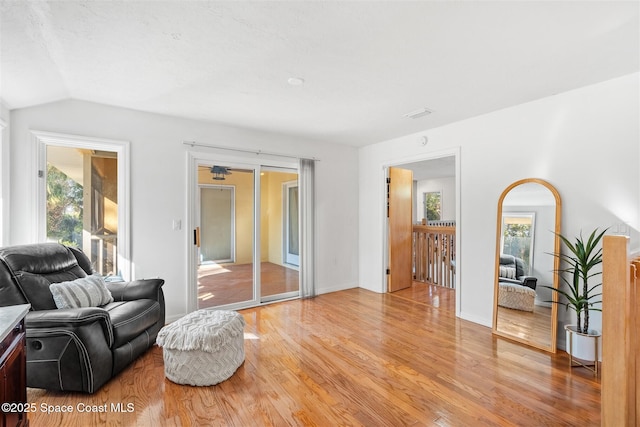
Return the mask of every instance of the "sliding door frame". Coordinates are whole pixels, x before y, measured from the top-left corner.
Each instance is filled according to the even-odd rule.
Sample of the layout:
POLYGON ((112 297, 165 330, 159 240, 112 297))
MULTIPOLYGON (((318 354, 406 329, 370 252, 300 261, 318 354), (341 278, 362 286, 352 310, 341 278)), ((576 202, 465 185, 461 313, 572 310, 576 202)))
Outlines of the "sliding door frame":
POLYGON ((199 187, 198 180, 198 165, 205 165, 222 164, 238 168, 254 170, 254 196, 253 217, 254 221, 253 268, 253 300, 221 306, 231 310, 261 305, 268 302, 260 297, 260 271, 261 247, 255 242, 260 242, 261 231, 260 220, 260 190, 261 178, 260 173, 262 169, 268 170, 274 168, 280 168, 298 171, 299 167, 298 162, 294 160, 289 160, 257 158, 250 154, 236 156, 225 154, 220 154, 214 150, 208 151, 191 149, 186 151, 187 171, 186 241, 187 267, 186 277, 187 289, 187 313, 198 309, 197 273, 198 251, 195 242, 195 229, 199 226, 197 208, 197 193, 199 187))

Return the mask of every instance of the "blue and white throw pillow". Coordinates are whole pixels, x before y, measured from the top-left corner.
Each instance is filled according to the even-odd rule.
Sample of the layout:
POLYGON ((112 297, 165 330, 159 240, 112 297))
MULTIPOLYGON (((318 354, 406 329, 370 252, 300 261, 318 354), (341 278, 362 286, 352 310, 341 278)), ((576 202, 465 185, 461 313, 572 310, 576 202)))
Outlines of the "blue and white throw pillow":
POLYGON ((516 269, 512 267, 503 266, 499 266, 499 276, 502 277, 509 279, 516 279, 516 269))
POLYGON ((104 279, 98 275, 93 275, 71 281, 56 283, 52 283, 49 288, 53 296, 56 307, 60 309, 65 308, 95 307, 103 305, 113 301, 113 297, 107 288, 104 279))

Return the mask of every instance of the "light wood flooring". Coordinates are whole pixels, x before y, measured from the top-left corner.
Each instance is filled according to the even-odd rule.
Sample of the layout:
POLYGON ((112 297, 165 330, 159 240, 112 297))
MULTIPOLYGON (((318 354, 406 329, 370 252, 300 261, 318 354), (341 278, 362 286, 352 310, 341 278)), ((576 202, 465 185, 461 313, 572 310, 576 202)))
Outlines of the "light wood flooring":
POLYGON ((503 307, 498 307, 497 316, 497 328, 500 332, 517 337, 523 340, 536 343, 541 346, 549 347, 551 344, 551 329, 552 325, 551 318, 551 308, 537 305, 535 305, 533 312, 530 312, 503 307))
POLYGON ((600 383, 584 368, 569 369, 566 353, 549 354, 492 336, 490 329, 454 317, 454 290, 415 283, 413 288, 391 294, 378 294, 360 288, 321 295, 314 299, 289 301, 240 311, 247 322, 245 330, 246 361, 231 378, 216 386, 196 387, 175 384, 164 378, 162 350, 155 346, 95 394, 60 393, 29 389, 27 398, 39 408, 43 405, 70 405, 75 409, 69 414, 45 414, 39 410, 29 416, 32 427, 109 425, 116 426, 392 426, 600 426, 600 383), (76 406, 112 404, 130 405, 132 412, 80 413, 76 406))
MULTIPOLYGON (((253 264, 219 264, 213 263, 202 264, 198 269, 198 308, 207 308, 251 300, 253 296, 253 264)), ((299 271, 269 262, 260 263, 261 295, 263 297, 299 290, 299 271)))

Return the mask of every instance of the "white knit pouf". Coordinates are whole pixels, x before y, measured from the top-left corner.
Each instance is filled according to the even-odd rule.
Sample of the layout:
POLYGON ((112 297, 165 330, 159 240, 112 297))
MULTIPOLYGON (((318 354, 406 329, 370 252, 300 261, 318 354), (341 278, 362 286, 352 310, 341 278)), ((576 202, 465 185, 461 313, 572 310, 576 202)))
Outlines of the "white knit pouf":
POLYGON ((170 380, 176 383, 198 386, 205 386, 217 384, 231 377, 245 359, 244 346, 244 319, 239 313, 232 311, 203 309, 191 313, 176 321, 164 327, 159 331, 156 341, 159 346, 163 348, 163 353, 165 376, 170 380))
POLYGON ((498 306, 525 311, 533 312, 534 308, 536 291, 526 286, 519 285, 505 282, 499 282, 498 306))

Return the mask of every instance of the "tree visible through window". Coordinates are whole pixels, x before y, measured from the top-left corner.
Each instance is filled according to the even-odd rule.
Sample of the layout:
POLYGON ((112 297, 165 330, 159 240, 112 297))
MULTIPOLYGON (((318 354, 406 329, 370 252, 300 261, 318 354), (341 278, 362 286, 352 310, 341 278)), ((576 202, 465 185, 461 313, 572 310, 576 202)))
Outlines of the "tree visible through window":
POLYGON ((83 231, 83 187, 51 164, 47 164, 47 237, 51 240, 70 246, 73 246, 82 249, 83 231))
POLYGON ((534 227, 535 217, 534 213, 525 213, 521 214, 504 214, 502 220, 502 253, 514 256, 520 258, 524 261, 525 269, 525 274, 530 274, 532 270, 533 259, 532 258, 532 251, 534 240, 534 227))
POLYGON ((428 221, 441 220, 441 192, 424 192, 424 216, 428 221))

